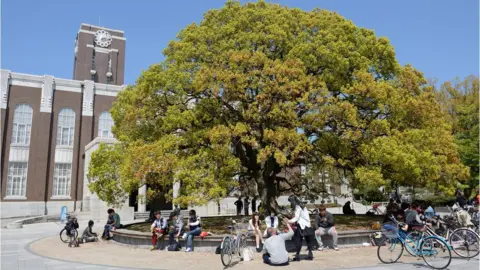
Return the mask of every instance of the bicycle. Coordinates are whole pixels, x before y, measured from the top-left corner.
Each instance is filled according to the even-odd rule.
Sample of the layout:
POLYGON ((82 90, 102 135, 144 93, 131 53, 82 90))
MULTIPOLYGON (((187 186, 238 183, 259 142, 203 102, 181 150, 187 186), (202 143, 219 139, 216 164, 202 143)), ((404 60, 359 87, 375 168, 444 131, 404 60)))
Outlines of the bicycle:
POLYGON ((230 234, 224 237, 222 240, 220 248, 221 248, 221 259, 222 263, 225 267, 229 267, 231 263, 234 256, 239 256, 237 257, 241 259, 243 251, 246 247, 247 241, 247 235, 239 231, 239 226, 233 219, 232 221, 233 225, 226 228, 230 230, 230 234), (238 232, 235 234, 234 232, 238 232))
POLYGON ((79 226, 76 218, 74 217, 70 217, 70 215, 67 215, 67 219, 68 219, 67 223, 64 228, 60 231, 59 236, 61 241, 65 243, 69 243, 71 239, 71 238, 76 239, 78 236, 78 232, 77 230, 79 226))
POLYGON ((428 236, 424 234, 419 235, 418 239, 407 241, 407 234, 401 229, 399 229, 399 223, 392 215, 391 218, 392 222, 387 222, 382 225, 382 232, 386 237, 384 241, 378 246, 377 252, 377 256, 382 263, 389 264, 394 263, 398 261, 402 255, 405 248, 416 256, 422 257, 426 264, 435 269, 443 269, 449 266, 451 262, 451 246, 442 238, 434 235, 432 236, 428 236), (387 258, 380 254, 386 250, 387 256, 393 254, 394 250, 398 250, 398 253, 391 258, 387 258), (445 258, 445 262, 436 264, 433 260, 437 258, 445 258))
POLYGON ((443 219, 439 219, 438 221, 442 228, 441 233, 434 232, 433 230, 430 230, 429 233, 444 237, 449 243, 452 246, 453 250, 458 256, 469 259, 477 256, 480 252, 480 237, 473 229, 469 228, 461 228, 459 223, 455 219, 452 214, 443 219))
POLYGON ((379 207, 382 205, 380 204, 374 204, 371 209, 369 209, 366 213, 366 215, 381 215, 385 214, 379 207))

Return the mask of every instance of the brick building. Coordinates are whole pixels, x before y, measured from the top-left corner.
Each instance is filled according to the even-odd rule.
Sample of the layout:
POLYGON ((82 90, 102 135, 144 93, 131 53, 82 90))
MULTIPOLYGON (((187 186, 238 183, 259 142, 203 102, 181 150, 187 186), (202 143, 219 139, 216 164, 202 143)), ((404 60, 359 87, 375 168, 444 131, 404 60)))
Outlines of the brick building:
POLYGON ((47 75, 41 76, 17 73, 6 70, 0 70, 1 107, 1 153, 1 218, 49 214, 59 214, 62 206, 67 206, 69 211, 81 209, 85 183, 85 147, 97 138, 108 140, 113 140, 111 129, 113 122, 109 111, 119 92, 123 89, 125 60, 125 44, 126 40, 122 31, 84 24, 80 25, 75 41, 73 79, 62 79, 47 75))

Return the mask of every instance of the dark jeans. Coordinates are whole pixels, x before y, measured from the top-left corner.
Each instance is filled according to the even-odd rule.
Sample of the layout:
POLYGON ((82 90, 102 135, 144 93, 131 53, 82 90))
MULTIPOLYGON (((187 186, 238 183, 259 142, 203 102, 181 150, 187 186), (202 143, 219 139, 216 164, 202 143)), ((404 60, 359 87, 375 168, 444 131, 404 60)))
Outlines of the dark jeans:
POLYGON ((241 213, 242 208, 237 208, 237 214, 238 216, 242 214, 241 213))
POLYGON ((266 254, 263 254, 263 259, 264 263, 269 265, 276 266, 284 266, 289 265, 289 261, 286 262, 281 264, 273 264, 270 259, 270 255, 268 253, 264 253, 266 254))
POLYGON ((108 225, 108 224, 104 226, 104 231, 102 235, 102 237, 110 237, 110 232, 113 228, 115 226, 111 225, 108 225))
MULTIPOLYGON (((173 230, 173 231, 169 233, 169 236, 168 245, 173 245, 175 240, 176 235, 178 234, 178 230, 173 230)), ((180 233, 180 235, 181 237, 183 233, 183 229, 180 233)))
POLYGON ((249 209, 248 208, 244 208, 244 215, 247 216, 249 215, 249 209))

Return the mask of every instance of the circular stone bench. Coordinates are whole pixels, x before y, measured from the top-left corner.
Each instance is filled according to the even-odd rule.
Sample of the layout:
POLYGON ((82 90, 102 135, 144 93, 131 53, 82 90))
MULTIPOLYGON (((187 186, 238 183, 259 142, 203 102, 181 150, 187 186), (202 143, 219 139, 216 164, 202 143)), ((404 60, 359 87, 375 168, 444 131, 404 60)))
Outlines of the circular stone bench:
MULTIPOLYGON (((148 232, 142 232, 125 229, 118 229, 112 232, 114 242, 115 241, 122 244, 131 245, 142 247, 151 247, 151 241, 152 233, 148 232)), ((370 243, 370 235, 377 231, 369 230, 354 230, 350 231, 342 231, 338 232, 338 244, 340 247, 353 246, 359 246, 365 243, 370 243)), ((195 236, 193 246, 196 248, 200 248, 205 251, 214 251, 220 245, 222 240, 225 235, 212 235, 204 238, 196 237, 195 236)), ((331 236, 327 235, 322 236, 322 241, 325 247, 333 247, 333 242, 331 236)), ((293 241, 286 241, 287 250, 291 251, 295 250, 293 241)), ((248 238, 247 245, 251 247, 255 247, 255 242, 254 238, 248 238)), ((168 235, 164 236, 164 241, 168 242, 168 235)), ((161 243, 160 246, 163 246, 167 243, 161 243)), ((181 244, 185 247, 185 242, 181 244)), ((180 242, 184 241, 181 237, 180 242)), ((303 245, 306 246, 305 240, 303 245)))

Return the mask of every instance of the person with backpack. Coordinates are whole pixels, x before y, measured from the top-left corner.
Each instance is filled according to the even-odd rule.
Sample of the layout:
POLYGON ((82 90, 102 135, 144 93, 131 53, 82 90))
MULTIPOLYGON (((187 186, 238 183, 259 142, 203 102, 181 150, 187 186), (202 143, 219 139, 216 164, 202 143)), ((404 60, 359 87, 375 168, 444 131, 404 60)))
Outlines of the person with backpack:
POLYGON ((196 211, 192 209, 192 210, 189 211, 189 232, 183 235, 183 239, 187 239, 186 250, 184 251, 188 252, 192 252, 193 251, 192 244, 194 236, 199 236, 201 233, 201 224, 200 219, 201 218, 196 215, 196 211))
POLYGON ((92 231, 92 229, 94 225, 94 221, 92 220, 91 219, 88 223, 88 225, 83 232, 82 237, 81 236, 82 243, 93 242, 99 241, 98 240, 98 235, 92 231))
POLYGON ((287 222, 291 224, 296 224, 293 239, 296 249, 296 254, 293 261, 300 261, 300 253, 302 246, 302 242, 304 238, 307 242, 308 250, 308 254, 306 258, 308 260, 313 260, 313 253, 312 253, 314 242, 315 236, 315 232, 311 225, 310 218, 308 210, 298 197, 292 195, 287 199, 291 204, 292 210, 295 211, 295 216, 287 222))
POLYGON ((177 211, 175 211, 171 213, 170 218, 171 219, 173 223, 173 227, 170 233, 169 234, 168 246, 169 246, 168 250, 170 251, 171 249, 176 250, 178 250, 178 238, 183 234, 184 230, 184 226, 182 217, 181 217, 177 211))
POLYGON ((152 224, 151 226, 152 238, 152 246, 151 250, 156 250, 157 248, 157 242, 158 238, 163 238, 164 235, 167 234, 168 230, 168 222, 166 218, 161 216, 161 212, 156 210, 155 215, 155 219, 152 224))

